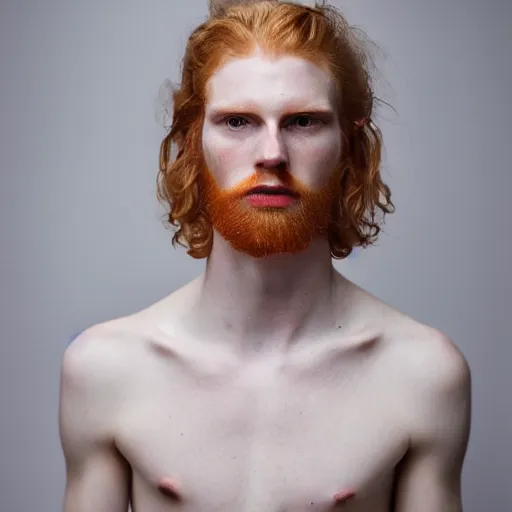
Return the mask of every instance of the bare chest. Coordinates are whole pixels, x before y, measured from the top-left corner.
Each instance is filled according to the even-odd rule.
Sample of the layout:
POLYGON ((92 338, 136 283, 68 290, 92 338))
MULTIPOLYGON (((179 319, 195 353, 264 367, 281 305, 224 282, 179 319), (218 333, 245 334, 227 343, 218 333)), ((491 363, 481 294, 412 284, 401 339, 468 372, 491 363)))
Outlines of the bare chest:
POLYGON ((178 510, 200 512, 289 512, 341 510, 348 512, 388 512, 394 467, 405 453, 406 438, 391 397, 380 383, 362 372, 327 372, 304 375, 269 364, 252 366, 232 375, 207 375, 195 371, 167 372, 163 366, 155 366, 151 373, 135 380, 126 397, 120 414, 117 441, 118 448, 131 465, 133 473, 132 509, 136 512, 178 510))

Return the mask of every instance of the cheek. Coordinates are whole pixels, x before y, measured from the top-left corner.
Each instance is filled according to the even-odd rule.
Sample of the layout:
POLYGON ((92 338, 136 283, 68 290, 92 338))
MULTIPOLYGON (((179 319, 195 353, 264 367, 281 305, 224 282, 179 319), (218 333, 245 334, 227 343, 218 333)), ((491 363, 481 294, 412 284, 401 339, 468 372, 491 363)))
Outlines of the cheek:
POLYGON ((340 164, 342 147, 341 138, 331 137, 328 137, 316 140, 312 140, 296 145, 293 156, 297 177, 306 184, 314 188, 319 188, 325 185, 334 170, 340 164))
POLYGON ((203 150, 206 164, 210 172, 217 182, 220 187, 227 188, 234 186, 241 180, 248 176, 247 172, 251 170, 249 152, 244 144, 236 144, 231 141, 227 142, 225 138, 220 137, 213 134, 208 134, 203 139, 203 150))

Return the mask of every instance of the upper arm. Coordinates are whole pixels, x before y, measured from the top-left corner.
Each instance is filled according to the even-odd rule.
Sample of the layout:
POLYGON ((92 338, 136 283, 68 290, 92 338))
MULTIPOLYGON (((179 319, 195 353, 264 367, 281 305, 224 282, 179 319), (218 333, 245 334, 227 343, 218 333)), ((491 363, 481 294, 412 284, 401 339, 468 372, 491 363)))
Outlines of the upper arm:
POLYGON ((59 430, 66 466, 66 486, 64 502, 64 512, 124 512, 128 511, 130 476, 129 466, 116 449, 113 439, 112 424, 114 402, 113 397, 112 375, 108 375, 108 355, 100 344, 105 341, 97 338, 88 331, 79 336, 65 351, 62 363, 59 411, 59 430))
POLYGON ((447 337, 439 335, 430 341, 431 345, 423 352, 413 365, 414 376, 411 387, 414 397, 413 406, 408 413, 411 421, 410 449, 397 469, 395 483, 394 512, 462 512, 461 475, 470 432, 471 404, 471 380, 469 367, 464 357, 447 337))

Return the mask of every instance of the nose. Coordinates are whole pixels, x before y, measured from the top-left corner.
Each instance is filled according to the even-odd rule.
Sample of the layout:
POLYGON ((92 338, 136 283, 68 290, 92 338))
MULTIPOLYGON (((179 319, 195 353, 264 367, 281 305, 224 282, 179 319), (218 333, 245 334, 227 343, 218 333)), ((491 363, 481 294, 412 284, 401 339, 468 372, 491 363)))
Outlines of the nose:
POLYGON ((271 130, 265 130, 265 132, 262 136, 260 146, 260 155, 256 162, 256 168, 264 170, 273 170, 282 171, 286 169, 288 164, 288 160, 284 144, 280 135, 277 131, 271 130))

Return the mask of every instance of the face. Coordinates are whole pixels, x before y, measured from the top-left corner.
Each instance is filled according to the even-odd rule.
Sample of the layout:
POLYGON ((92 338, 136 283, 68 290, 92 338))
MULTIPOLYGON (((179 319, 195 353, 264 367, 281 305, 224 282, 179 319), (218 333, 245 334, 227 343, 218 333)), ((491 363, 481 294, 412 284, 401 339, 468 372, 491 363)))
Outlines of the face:
POLYGON ((204 178, 205 200, 214 228, 236 249, 258 258, 276 254, 300 252, 308 247, 314 237, 326 235, 333 202, 337 197, 339 186, 339 167, 341 155, 341 130, 336 111, 333 82, 327 73, 309 61, 298 57, 283 56, 273 60, 261 54, 256 54, 248 58, 231 59, 214 73, 208 82, 202 138, 205 169, 204 178))

